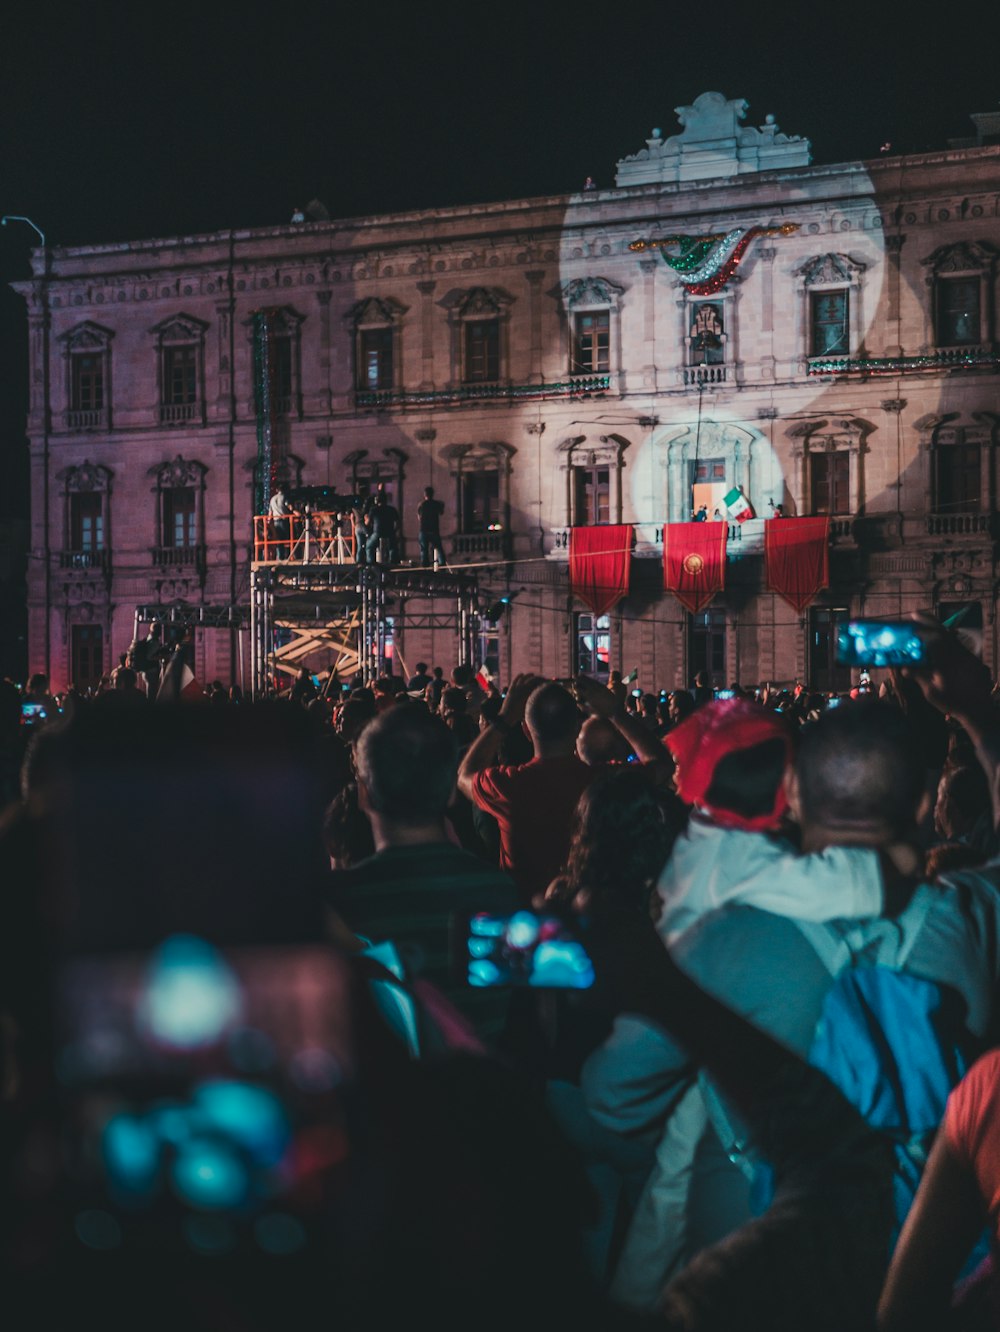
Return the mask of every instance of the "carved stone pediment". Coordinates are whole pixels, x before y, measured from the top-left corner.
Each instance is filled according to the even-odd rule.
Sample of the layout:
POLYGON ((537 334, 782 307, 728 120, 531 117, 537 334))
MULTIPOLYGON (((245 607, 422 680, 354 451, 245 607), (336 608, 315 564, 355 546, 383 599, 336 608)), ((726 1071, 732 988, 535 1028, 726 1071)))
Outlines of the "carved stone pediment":
POLYGON ((940 247, 920 262, 934 274, 939 274, 963 272, 977 272, 989 269, 995 265, 1000 252, 993 244, 987 241, 962 241, 940 247))
POLYGON ((500 317, 513 300, 512 296, 500 287, 476 287, 451 293, 443 303, 460 319, 500 317))
POLYGON ((805 286, 822 285, 848 285, 857 280, 864 272, 867 266, 863 263, 853 260, 849 255, 841 253, 829 253, 811 258, 796 270, 805 286))
POLYGON ((691 105, 674 108, 683 129, 680 133, 664 139, 659 129, 654 129, 643 150, 617 162, 616 185, 621 186, 727 177, 774 168, 807 166, 810 161, 810 145, 807 139, 780 133, 774 115, 766 115, 764 124, 758 128, 742 125, 749 105, 743 98, 728 99, 720 92, 701 93, 691 105))
POLYGON ((58 341, 63 344, 64 351, 69 353, 80 352, 102 351, 106 349, 115 335, 113 331, 91 321, 86 321, 58 337, 58 341))
POLYGON ((408 308, 390 298, 369 297, 358 301, 350 308, 345 317, 346 321, 354 327, 386 326, 395 324, 408 308))
POLYGON ((67 493, 98 491, 105 492, 109 489, 112 474, 109 468, 99 464, 93 464, 86 460, 81 464, 64 469, 58 473, 58 479, 64 482, 67 493))
POLYGON ((156 465, 149 469, 148 475, 155 477, 158 489, 177 489, 198 486, 207 469, 199 462, 192 460, 184 460, 179 453, 174 460, 156 465))
POLYGON ((150 332, 155 335, 162 344, 172 343, 185 344, 201 341, 208 327, 207 323, 193 316, 182 313, 170 317, 152 328, 150 332))
POLYGON ((575 279, 562 284, 561 297, 567 309, 571 310, 582 307, 616 307, 625 288, 606 278, 594 276, 575 279))

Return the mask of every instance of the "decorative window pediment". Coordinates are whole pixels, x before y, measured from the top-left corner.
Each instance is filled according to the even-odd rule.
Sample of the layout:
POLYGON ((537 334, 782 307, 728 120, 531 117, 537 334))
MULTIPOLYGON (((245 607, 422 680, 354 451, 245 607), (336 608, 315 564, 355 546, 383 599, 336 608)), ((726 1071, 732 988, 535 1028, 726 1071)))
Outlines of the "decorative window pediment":
POLYGON ((102 352, 108 349, 115 335, 113 331, 91 321, 86 321, 58 337, 66 354, 97 352, 102 352))
POLYGON ((607 307, 617 309, 625 289, 606 278, 600 277, 583 277, 566 282, 558 289, 566 310, 575 310, 581 308, 607 307))
POLYGON ((201 342, 208 327, 206 322, 184 313, 167 318, 149 331, 156 336, 161 344, 201 342))
POLYGON ((1000 253, 994 245, 986 241, 962 241, 939 247, 929 256, 921 261, 933 276, 963 272, 980 272, 991 269, 995 266, 1000 253))
POLYGON ((861 262, 853 260, 850 256, 842 253, 828 253, 811 258, 795 271, 805 286, 832 285, 852 285, 859 281, 867 266, 861 262))
POLYGON ((455 293, 445 302, 460 319, 485 319, 501 317, 513 301, 513 297, 500 288, 476 287, 455 293))
POLYGON ((441 456, 452 464, 452 473, 476 471, 509 471, 516 449, 511 445, 498 441, 485 441, 477 443, 466 443, 447 445, 441 452, 441 456))
POLYGON ((192 460, 184 460, 179 453, 174 460, 152 466, 149 470, 148 475, 155 478, 158 490, 199 487, 207 469, 202 463, 192 460))
POLYGON ((64 469, 58 473, 58 477, 64 484, 66 493, 95 492, 109 492, 112 473, 108 468, 100 464, 93 464, 86 460, 82 464, 64 469))
POLYGON ((396 324, 407 311, 407 307, 392 299, 369 297, 357 302, 352 306, 345 317, 348 323, 357 328, 372 326, 390 326, 396 324))

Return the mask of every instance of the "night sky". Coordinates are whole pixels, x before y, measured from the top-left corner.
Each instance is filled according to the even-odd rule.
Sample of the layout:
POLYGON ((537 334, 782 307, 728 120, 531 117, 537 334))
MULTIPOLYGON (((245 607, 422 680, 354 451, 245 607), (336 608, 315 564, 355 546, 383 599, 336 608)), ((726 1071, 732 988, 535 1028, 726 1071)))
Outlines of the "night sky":
MULTIPOLYGON (((875 156, 886 141, 898 152, 943 148, 948 138, 972 133, 969 113, 995 109, 1000 101, 1000 5, 974 4, 935 19, 910 5, 662 4, 550 4, 359 3, 126 3, 7 5, 1 34, 0 212, 29 215, 55 245, 104 242, 288 221, 293 207, 318 195, 335 217, 579 190, 588 175, 611 186, 616 159, 639 149, 654 124, 668 135, 677 129, 673 108, 710 89, 749 100, 748 125, 772 112, 785 132, 809 136, 817 163, 875 156)), ((18 297, 0 291, 0 432, 9 478, 18 474, 14 456, 22 453, 25 321, 18 297)), ((0 230, 0 281, 26 277, 31 230, 13 225, 0 230)), ((7 485, 0 514, 19 502, 7 485)))

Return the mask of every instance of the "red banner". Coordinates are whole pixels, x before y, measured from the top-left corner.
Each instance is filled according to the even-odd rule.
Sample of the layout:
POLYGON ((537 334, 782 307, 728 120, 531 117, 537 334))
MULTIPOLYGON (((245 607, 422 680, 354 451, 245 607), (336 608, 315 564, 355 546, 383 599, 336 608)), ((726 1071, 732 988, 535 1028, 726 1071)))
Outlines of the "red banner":
POLYGON ((691 613, 696 613, 711 602, 716 593, 724 589, 726 545, 729 524, 720 521, 669 523, 663 528, 664 559, 664 584, 691 613))
POLYGON ((570 528, 569 563, 570 584, 573 594, 589 606, 595 615, 603 615, 628 593, 633 529, 631 525, 576 527, 570 528))
POLYGON ((800 616, 820 591, 829 585, 829 517, 824 517, 770 519, 765 522, 765 568, 768 589, 780 595, 800 616))

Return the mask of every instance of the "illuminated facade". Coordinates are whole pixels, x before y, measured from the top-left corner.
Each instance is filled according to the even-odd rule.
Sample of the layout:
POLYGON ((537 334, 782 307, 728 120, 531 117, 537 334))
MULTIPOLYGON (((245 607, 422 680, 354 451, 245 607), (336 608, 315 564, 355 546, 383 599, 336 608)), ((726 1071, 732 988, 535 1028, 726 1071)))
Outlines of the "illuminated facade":
MULTIPOLYGON (((17 286, 29 304, 32 513, 29 565, 29 669, 48 669, 56 686, 107 671, 130 641, 137 604, 246 605, 258 440, 253 351, 254 311, 273 312, 273 428, 289 483, 364 493, 381 480, 403 514, 404 558, 418 560, 416 507, 427 484, 446 502, 443 536, 450 563, 476 565, 487 600, 517 593, 494 631, 484 622, 483 651, 498 658, 502 678, 528 667, 562 676, 578 666, 637 668, 642 686, 676 686, 707 665, 719 682, 808 679, 821 688, 847 684, 830 655, 837 618, 969 605, 966 624, 983 626, 986 659, 996 667, 995 446, 1000 410, 996 284, 1000 237, 1000 151, 986 117, 969 143, 931 154, 825 166, 810 165, 806 140, 744 125, 745 104, 708 93, 680 112, 681 130, 620 161, 615 188, 495 204, 34 253, 34 280, 17 286), (725 591, 694 618, 662 587, 662 524, 716 508, 739 487, 758 516, 730 527, 725 591), (831 585, 801 617, 765 588, 762 532, 776 506, 786 515, 831 515, 831 585), (599 623, 571 596, 566 569, 569 527, 612 522, 636 525, 630 594, 599 623), (709 235, 721 238, 715 257, 690 248, 709 235)), ((199 678, 240 679, 248 648, 238 631, 197 632, 194 657, 199 678)), ((394 630, 404 661, 452 664, 452 634, 403 621, 394 630)))

